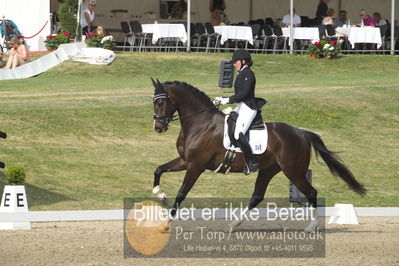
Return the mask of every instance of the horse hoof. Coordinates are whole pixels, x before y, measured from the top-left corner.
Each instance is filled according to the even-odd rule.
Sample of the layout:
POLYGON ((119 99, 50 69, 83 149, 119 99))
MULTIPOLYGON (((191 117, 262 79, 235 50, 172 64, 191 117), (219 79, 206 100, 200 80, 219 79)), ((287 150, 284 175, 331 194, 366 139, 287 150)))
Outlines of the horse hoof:
POLYGON ((162 205, 166 206, 168 204, 168 200, 165 196, 165 198, 161 198, 160 200, 162 205))
POLYGON ((304 231, 307 233, 309 233, 314 232, 319 225, 318 221, 316 220, 315 220, 311 222, 308 227, 306 227, 304 231))
POLYGON ((0 162, 0 168, 4 168, 5 166, 6 165, 2 162, 0 162))
POLYGON ((7 138, 7 134, 5 132, 1 132, 0 130, 0 138, 6 139, 7 138))

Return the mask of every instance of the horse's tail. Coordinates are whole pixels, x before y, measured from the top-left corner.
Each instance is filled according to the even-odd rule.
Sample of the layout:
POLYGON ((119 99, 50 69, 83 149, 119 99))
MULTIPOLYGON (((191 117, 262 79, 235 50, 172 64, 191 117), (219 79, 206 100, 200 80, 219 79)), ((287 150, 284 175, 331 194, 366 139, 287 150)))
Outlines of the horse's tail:
POLYGON ((349 169, 345 166, 341 160, 337 155, 337 154, 329 150, 325 145, 320 136, 312 132, 305 130, 303 130, 305 137, 312 146, 316 154, 316 156, 320 155, 328 167, 330 171, 334 176, 338 176, 344 180, 349 186, 352 190, 359 194, 363 196, 367 193, 367 189, 363 185, 357 181, 349 169))

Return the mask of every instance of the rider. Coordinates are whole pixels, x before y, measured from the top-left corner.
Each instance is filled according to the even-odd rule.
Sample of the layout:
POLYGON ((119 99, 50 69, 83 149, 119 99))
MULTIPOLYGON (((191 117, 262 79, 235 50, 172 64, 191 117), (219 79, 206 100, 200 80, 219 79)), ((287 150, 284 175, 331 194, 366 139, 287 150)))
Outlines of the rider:
POLYGON ((248 141, 245 137, 245 133, 246 133, 257 114, 258 110, 260 110, 266 102, 264 99, 259 98, 255 98, 255 88, 256 80, 254 72, 250 68, 253 64, 250 53, 247 50, 241 49, 233 52, 232 61, 235 68, 238 72, 234 85, 235 93, 233 96, 224 98, 220 97, 215 98, 223 105, 228 104, 237 103, 237 107, 233 110, 239 114, 236 122, 236 126, 234 136, 244 154, 246 165, 243 173, 247 174, 258 171, 259 165, 257 164, 248 141))

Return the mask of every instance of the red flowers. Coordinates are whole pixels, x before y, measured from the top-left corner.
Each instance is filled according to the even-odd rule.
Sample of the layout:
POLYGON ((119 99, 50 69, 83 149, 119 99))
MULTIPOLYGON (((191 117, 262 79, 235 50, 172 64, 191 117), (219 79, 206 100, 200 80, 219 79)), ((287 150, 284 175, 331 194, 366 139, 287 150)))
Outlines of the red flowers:
POLYGON ((335 40, 333 40, 332 43, 333 45, 337 45, 337 41, 335 40))
POLYGON ((55 35, 49 35, 45 38, 50 39, 58 37, 55 35))
POLYGON ((88 38, 96 37, 97 36, 93 33, 89 33, 87 34, 88 38))
POLYGON ((315 42, 314 45, 319 46, 320 44, 320 42, 315 42))
POLYGON ((69 32, 63 32, 63 35, 67 37, 70 35, 69 32))

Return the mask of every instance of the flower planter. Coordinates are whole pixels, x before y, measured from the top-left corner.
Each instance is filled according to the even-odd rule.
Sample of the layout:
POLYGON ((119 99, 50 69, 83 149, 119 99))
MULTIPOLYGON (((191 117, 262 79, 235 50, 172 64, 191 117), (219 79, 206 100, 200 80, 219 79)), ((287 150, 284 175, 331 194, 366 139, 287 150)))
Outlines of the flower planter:
POLYGON ((317 54, 311 54, 310 57, 312 59, 317 59, 318 58, 317 54))

